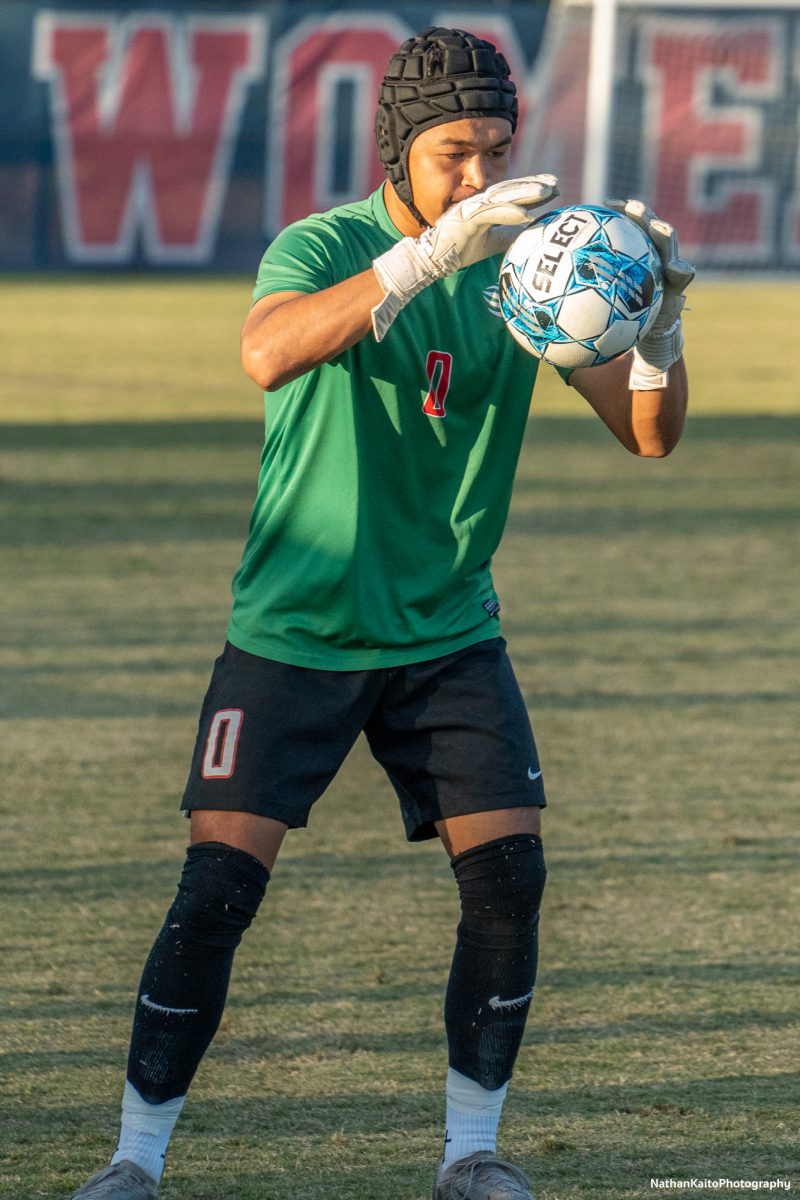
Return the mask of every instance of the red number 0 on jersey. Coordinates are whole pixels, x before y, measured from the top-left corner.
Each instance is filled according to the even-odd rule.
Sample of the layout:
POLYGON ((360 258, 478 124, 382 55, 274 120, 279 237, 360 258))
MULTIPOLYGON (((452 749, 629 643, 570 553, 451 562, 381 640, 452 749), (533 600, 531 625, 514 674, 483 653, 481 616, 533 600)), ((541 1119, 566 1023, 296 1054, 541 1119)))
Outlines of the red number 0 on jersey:
POLYGON ((423 405, 423 412, 432 417, 442 418, 446 417, 445 399, 449 390, 452 364, 452 355, 448 352, 430 350, 427 357, 426 368, 430 387, 423 405))
POLYGON ((223 709, 217 711, 212 720, 205 746, 201 774, 203 779, 230 779, 234 773, 239 737, 244 714, 241 709, 223 709))

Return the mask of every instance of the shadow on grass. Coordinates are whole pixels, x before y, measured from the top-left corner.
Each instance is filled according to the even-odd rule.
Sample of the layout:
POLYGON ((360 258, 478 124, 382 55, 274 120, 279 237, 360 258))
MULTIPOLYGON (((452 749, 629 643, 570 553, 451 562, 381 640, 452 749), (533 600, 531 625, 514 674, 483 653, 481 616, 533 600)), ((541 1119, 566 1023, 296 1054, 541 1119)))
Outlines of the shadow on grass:
POLYGON ((124 720, 153 717, 169 719, 196 717, 202 698, 201 694, 183 701, 162 696, 157 697, 147 696, 137 697, 121 693, 112 693, 95 696, 84 693, 78 685, 74 689, 49 687, 39 692, 22 685, 13 697, 13 707, 0 705, 0 720, 9 715, 16 719, 56 719, 64 717, 89 721, 93 719, 124 720))
MULTIPOLYGON (((233 1099, 223 1098, 205 1099, 194 1093, 181 1120, 180 1132, 190 1135, 206 1134, 224 1139, 220 1132, 235 1130, 240 1137, 270 1131, 270 1139, 320 1136, 338 1131, 378 1134, 402 1128, 409 1131, 426 1128, 442 1104, 439 1090, 427 1092, 341 1092, 309 1098, 305 1096, 263 1095, 233 1099)), ((47 1107, 49 1127, 67 1130, 90 1130, 106 1125, 110 1119, 116 1120, 116 1109, 110 1114, 108 1105, 88 1102, 77 1104, 52 1104, 47 1107)))
POLYGON ((69 423, 39 424, 8 423, 0 425, 0 449, 8 451, 61 451, 156 450, 227 449, 258 446, 263 438, 263 421, 238 419, 234 420, 215 420, 69 423))
MULTIPOLYGON (((561 873, 574 872, 582 878, 591 873, 607 875, 611 869, 628 877, 638 867, 651 876, 660 869, 685 876, 740 868, 744 860, 749 871, 785 864, 792 868, 796 866, 800 837, 753 837, 744 840, 733 838, 723 846, 656 844, 622 853, 570 855, 568 851, 553 850, 551 860, 561 873)), ((48 900, 57 895, 62 905, 139 897, 146 882, 150 895, 171 893, 178 881, 182 862, 177 857, 159 861, 132 860, 81 865, 9 868, 0 877, 0 896, 21 900, 39 895, 48 900)), ((445 857, 435 852, 438 844, 431 850, 408 849, 402 852, 373 854, 361 849, 351 854, 336 854, 320 850, 310 854, 294 853, 281 859, 275 876, 283 893, 293 888, 300 898, 328 884, 339 886, 385 883, 391 879, 401 881, 406 892, 414 885, 419 893, 418 906, 421 910, 427 901, 420 888, 450 889, 455 897, 445 857)))
POLYGON ((573 1088, 544 1088, 527 1091, 517 1085, 515 1095, 520 1103, 528 1102, 543 1114, 601 1115, 611 1113, 630 1115, 646 1115, 665 1106, 690 1112, 744 1112, 759 1108, 775 1110, 794 1109, 800 1101, 800 1074, 795 1071, 772 1075, 739 1073, 735 1075, 720 1075, 643 1084, 614 1084, 573 1088))
MULTIPOLYGON (((254 495, 254 477, 238 481, 170 481, 156 480, 85 483, 15 483, 4 486, 7 515, 0 523, 0 542, 10 548, 50 545, 57 547, 151 545, 178 540, 186 542, 245 538, 254 495)), ((528 511, 512 509, 507 530, 527 537, 617 537, 641 533, 653 535, 657 527, 660 542, 671 536, 743 535, 768 530, 789 539, 800 516, 800 504, 750 506, 724 503, 699 509, 695 506, 632 505, 629 493, 617 502, 528 511)))
MULTIPOLYGON (((303 1034, 269 1032, 270 1014, 269 1004, 264 1004, 264 1034, 243 1038, 222 1033, 214 1043, 209 1054, 209 1069, 213 1071, 215 1064, 265 1064, 270 1072, 264 1077, 274 1085, 280 1080, 280 1071, 294 1068, 312 1057, 316 1063, 324 1060, 340 1062, 344 1078, 347 1074, 347 1061, 354 1055, 404 1057, 434 1054, 447 1055, 444 1026, 439 1030, 420 1030, 383 1034, 366 1029, 361 1035, 338 1032, 333 1027, 303 1034)), ((118 1046, 96 1046, 91 1050, 12 1051, 1 1056, 3 1070, 47 1074, 55 1070, 84 1069, 106 1066, 124 1068, 125 1056, 118 1046)), ((438 987, 425 986, 415 989, 394 989, 382 987, 373 999, 389 1002, 413 995, 443 996, 445 981, 443 973, 438 987)), ((328 997, 298 993, 286 998, 286 1004, 323 1003, 328 997)), ((237 1013, 251 1005, 231 1002, 227 1018, 235 1021, 237 1013)), ((132 1016, 133 998, 132 993, 125 1011, 132 1016)), ((360 1004, 366 997, 353 992, 352 998, 360 1004)), ((74 1006, 69 1005, 69 1014, 76 1015, 74 1006)), ((432 999, 437 1015, 440 1006, 432 999)))
POLYGON ((560 510, 528 511, 512 510, 507 530, 529 537, 576 537, 621 536, 640 533, 657 534, 660 543, 674 535, 703 537, 723 534, 741 536, 755 531, 770 530, 791 538, 791 527, 800 519, 800 505, 741 506, 732 504, 700 509, 693 506, 682 507, 673 503, 667 508, 652 505, 633 507, 628 503, 578 506, 560 510))
MULTIPOLYGON (((30 479, 6 483, 2 490, 7 515, 0 525, 0 542, 8 546, 157 544, 164 541, 244 538, 257 472, 256 454, 262 439, 261 423, 240 420, 66 425, 0 425, 0 449, 17 455, 67 452, 87 456, 83 469, 73 461, 62 478, 39 480, 33 463, 30 479), (124 451, 126 464, 119 480, 92 479, 92 456, 124 451), (219 472, 209 476, 207 462, 192 468, 192 453, 207 449, 219 451, 219 472), (225 455, 243 448, 254 448, 254 461, 240 464, 233 478, 225 455), (160 451, 156 461, 144 460, 138 473, 131 470, 137 452, 160 451)), ((728 491, 710 494, 705 506, 658 503, 632 504, 629 491, 615 504, 613 470, 606 480, 585 487, 603 487, 605 502, 527 511, 518 503, 512 509, 509 530, 546 537, 622 535, 652 530, 657 517, 659 536, 785 530, 800 517, 800 507, 791 501, 766 507, 736 503, 736 475, 732 466, 728 491)), ((686 442, 792 446, 798 442, 800 416, 693 417, 687 431, 686 442)), ((597 446, 599 451, 619 452, 599 421, 536 416, 529 424, 528 437, 533 447, 597 446)), ((517 498, 542 487, 540 478, 522 471, 517 482, 517 498)), ((546 485, 574 493, 585 485, 556 477, 546 485)))
MULTIPOLYGON (((438 1152, 442 1104, 438 1090, 408 1094, 363 1093, 307 1098, 262 1097, 246 1100, 208 1100, 193 1097, 185 1111, 172 1152, 164 1193, 216 1200, 285 1196, 288 1182, 297 1200, 387 1200, 415 1200, 428 1194, 438 1152), (264 1133, 269 1130, 268 1165, 252 1168, 248 1141, 264 1161, 264 1133), (430 1162, 421 1160, 430 1144, 430 1162)), ((716 1168, 716 1175, 751 1178, 754 1155, 760 1164, 770 1163, 770 1177, 789 1176, 798 1159, 789 1137, 764 1136, 763 1118, 782 1117, 797 1099, 797 1074, 770 1075, 719 1076, 667 1084, 574 1089, 513 1090, 518 1126, 524 1109, 536 1125, 527 1135, 523 1163, 537 1181, 537 1195, 561 1196, 577 1184, 583 1197, 646 1196, 650 1178, 706 1174, 716 1168), (726 1135, 724 1122, 752 1113, 763 1121, 746 1140, 726 1135)), ((109 1110, 90 1105, 47 1108, 48 1127, 62 1136, 68 1132, 108 1127, 109 1110)))
POLYGON ((635 982, 640 983, 645 979, 667 980, 671 982, 689 984, 718 983, 725 984, 753 982, 782 981, 793 987, 800 985, 796 960, 779 958, 774 960, 764 959, 757 962, 730 961, 675 963, 677 962, 638 963, 634 966, 623 965, 607 968, 543 968, 539 977, 538 985, 549 990, 568 990, 576 988, 607 987, 626 987, 635 982))
MULTIPOLYGON (((280 984, 248 995, 239 992, 231 998, 230 1014, 233 1021, 237 1013, 263 1009, 264 1034, 254 1038, 239 1038, 233 1033, 218 1044, 216 1052, 224 1056, 267 1057, 301 1056, 324 1049, 347 1053, 359 1050, 389 1053, 403 1043, 410 1053, 420 1044, 438 1044, 439 1032, 385 1035, 365 1027, 363 1035, 339 1031, 335 1014, 314 1033, 282 1034, 279 1045, 274 1045, 270 1030, 271 1008, 309 1006, 325 1007, 345 1003, 364 1007, 365 1016, 374 1008, 426 997, 439 1007, 447 979, 447 965, 418 965, 409 979, 404 965, 397 963, 404 976, 401 980, 342 987, 327 981, 318 991, 280 984)), ((538 984, 540 992, 553 993, 573 990, 642 987, 650 983, 695 987, 719 984, 737 986, 749 983, 786 986, 796 991, 799 981, 794 961, 767 958, 756 963, 743 962, 628 964, 611 968, 541 969, 538 984)), ((797 1013, 722 1009, 704 1013, 662 1014, 600 1024, 532 1026, 533 1038, 544 1043, 566 1043, 669 1033, 680 1036, 687 1031, 705 1032, 738 1028, 789 1028, 797 1024, 797 1013)), ((54 1021, 131 1015, 136 984, 108 983, 96 988, 90 999, 82 999, 65 989, 65 995, 47 994, 20 1004, 18 989, 13 984, 0 986, 0 997, 8 993, 16 1003, 0 1007, 0 1022, 24 1020, 54 1021)), ((139 967, 129 977, 138 981, 139 967)))
MULTIPOLYGON (((168 673, 164 672, 164 688, 138 695, 123 691, 104 691, 94 694, 82 684, 93 676, 114 676, 113 668, 96 670, 94 666, 88 671, 63 672, 64 685, 60 686, 50 678, 47 669, 29 680, 25 669, 8 673, 10 701, 0 701, 0 718, 11 715, 15 720, 69 718, 87 720, 123 720, 154 717, 174 720, 196 718, 202 699, 202 687, 184 689, 185 695, 175 696, 168 673), (16 682, 13 692, 9 686, 12 680, 16 682)), ((633 713, 646 709, 680 713, 690 710, 727 710, 749 706, 776 706, 799 703, 800 690, 761 689, 741 690, 653 692, 642 690, 620 689, 614 692, 587 690, 573 693, 525 690, 526 703, 533 717, 542 712, 605 712, 617 710, 633 713)), ((524 666, 524 655, 513 653, 518 668, 524 666)), ((176 668, 184 663, 176 653, 176 668)), ((149 673, 143 671, 142 678, 150 678, 149 673)), ((188 670, 199 670, 190 664, 188 670)))
POLYGON ((299 1200, 428 1200, 436 1164, 438 1146, 432 1140, 430 1164, 424 1184, 420 1179, 420 1168, 394 1162, 355 1164, 336 1170, 329 1167, 305 1168, 287 1165, 282 1169, 241 1170, 237 1168, 228 1173, 214 1172, 212 1177, 198 1185, 195 1172, 175 1172, 174 1181, 179 1189, 182 1182, 188 1189, 184 1194, 200 1200, 240 1200, 242 1195, 272 1200, 290 1196, 299 1200))
POLYGON ((678 691, 668 693, 624 690, 605 692, 586 690, 572 695, 554 692, 526 692, 525 697, 527 705, 532 712, 545 709, 552 710, 575 711, 598 709, 602 710, 618 708, 676 709, 682 711, 688 708, 723 706, 728 709, 731 705, 797 703, 800 699, 800 691, 778 690, 747 690, 739 692, 727 690, 690 692, 678 691))
POLYGON ((766 1029, 791 1029, 796 1027, 798 1019, 795 1011, 771 1012, 760 1009, 701 1013, 683 1012, 666 1015, 657 1013, 650 1017, 640 1017, 610 1023, 606 1025, 540 1026, 532 1032, 532 1040, 538 1044, 570 1044, 642 1037, 669 1037, 682 1038, 689 1034, 729 1031, 740 1029, 759 1031, 766 1029))
POLYGON ((654 846, 637 848, 625 853, 616 853, 605 850, 599 854, 591 850, 584 854, 572 856, 567 852, 555 850, 548 856, 559 872, 574 872, 582 878, 592 875, 624 874, 628 879, 640 869, 652 877, 654 869, 665 869, 680 876, 704 874, 729 870, 740 872, 743 867, 750 871, 784 865, 791 870, 795 869, 800 849, 800 837, 760 837, 755 834, 750 837, 738 837, 730 835, 723 845, 683 845, 658 848, 654 846))
POLYGON ((166 482, 162 479, 112 482, 18 482, 4 486, 6 508, 9 514, 0 524, 0 541, 9 548, 45 545, 70 546, 118 546, 128 543, 150 545, 178 539, 183 542, 233 538, 244 540, 255 487, 254 477, 240 481, 196 480, 166 482))
MULTIPOLYGON (((81 904, 109 899, 140 896, 145 883, 151 895, 177 885, 182 863, 176 859, 153 861, 138 859, 72 866, 20 867, 4 870, 0 879, 0 895, 23 897, 38 892, 49 898, 57 894, 61 903, 77 902, 81 904)), ((351 854, 337 854, 321 851, 310 854, 287 853, 281 860, 278 869, 281 889, 301 886, 303 891, 316 890, 320 881, 339 879, 343 882, 384 882, 390 878, 423 882, 435 873, 450 881, 446 857, 429 851, 371 854, 360 850, 351 854)))
MULTIPOLYGON (((15 451, 139 449, 226 448, 247 447, 259 442, 263 433, 263 424, 259 419, 216 420, 65 423, 0 423, 0 449, 15 451)), ((796 440, 800 431, 800 415, 730 414, 717 416, 689 415, 684 441, 718 443, 721 437, 748 442, 786 442, 796 440)), ((575 445, 603 443, 610 435, 598 420, 535 414, 535 410, 528 424, 528 436, 534 441, 575 445)))
MULTIPOLYGON (((412 1131, 427 1128, 440 1110, 441 1096, 438 1089, 425 1092, 346 1092, 316 1097, 271 1095, 254 1097, 206 1099, 194 1094, 180 1125, 185 1134, 210 1133, 234 1129, 243 1136, 269 1128, 271 1138, 312 1137, 337 1130, 375 1135, 398 1129, 412 1131)), ((514 1107, 547 1116, 648 1115, 667 1109, 698 1113, 747 1112, 755 1108, 776 1111, 793 1109, 800 1098, 800 1073, 786 1072, 774 1075, 757 1074, 715 1075, 647 1084, 614 1084, 568 1088, 525 1088, 516 1078, 513 1091, 514 1107)), ((48 1112, 58 1126, 92 1128, 109 1117, 106 1104, 48 1106, 48 1112)))
MULTIPOLYGON (((430 1160, 425 1166, 396 1161, 402 1153, 404 1130, 396 1127, 392 1129, 397 1147, 388 1161, 377 1159, 373 1152, 366 1164, 360 1148, 353 1150, 353 1163, 336 1167, 329 1166, 332 1147, 321 1148, 317 1165, 309 1166, 287 1161, 280 1167, 253 1168, 246 1148, 238 1144, 229 1148, 223 1140, 206 1148, 190 1163, 182 1162, 180 1149, 174 1150, 163 1188, 164 1200, 181 1197, 199 1200, 276 1200, 288 1196, 295 1200, 428 1200, 439 1151, 439 1129, 431 1130, 430 1160)), ((37 1200, 65 1200, 63 1192, 36 1193, 37 1200)), ((334 1157, 340 1161, 348 1155, 339 1148, 334 1157)), ((269 1156, 281 1158, 287 1154, 283 1153, 269 1156)), ((330 1135, 342 1136, 331 1128, 330 1135)), ((73 1183, 83 1182, 76 1177, 73 1183)))
MULTIPOLYGON (((418 1055, 445 1054, 445 1028, 383 1034, 367 1026, 358 1034, 337 1031, 334 1018, 329 1026, 306 1033, 270 1032, 271 1006, 277 1002, 293 1006, 350 1000, 364 1007, 366 1019, 372 1004, 392 1004, 413 997, 429 996, 437 1012, 445 984, 445 972, 436 971, 436 981, 406 986, 383 986, 374 989, 331 994, 294 992, 269 995, 250 1001, 232 1000, 228 1018, 235 1022, 237 1013, 262 1006, 265 1033, 246 1037, 223 1033, 213 1045, 208 1064, 260 1063, 278 1072, 308 1059, 340 1061, 346 1074, 348 1057, 359 1055, 413 1058, 418 1055)), ((797 1013, 749 1009, 736 1011, 675 1013, 632 1018, 603 1025, 544 1025, 533 1022, 528 1038, 528 1050, 535 1055, 537 1045, 579 1044, 613 1040, 666 1038, 749 1029, 761 1031, 791 1029, 797 1025, 797 1013)), ((119 1046, 96 1046, 91 1050, 12 1051, 1 1056, 4 1071, 46 1075, 54 1070, 125 1065, 119 1046)), ((133 990, 124 1001, 110 1004, 104 1001, 86 1007, 86 1016, 132 1014, 133 990)), ((50 1019, 79 1018, 81 1005, 70 1001, 54 1007, 50 1019)), ((26 1010, 17 1009, 16 1018, 43 1019, 45 1015, 37 1005, 26 1010)), ((761 981, 772 980, 768 971, 761 981)), ((626 982, 637 981, 633 973, 626 982)), ((278 1074, 265 1077, 277 1081, 278 1074)))

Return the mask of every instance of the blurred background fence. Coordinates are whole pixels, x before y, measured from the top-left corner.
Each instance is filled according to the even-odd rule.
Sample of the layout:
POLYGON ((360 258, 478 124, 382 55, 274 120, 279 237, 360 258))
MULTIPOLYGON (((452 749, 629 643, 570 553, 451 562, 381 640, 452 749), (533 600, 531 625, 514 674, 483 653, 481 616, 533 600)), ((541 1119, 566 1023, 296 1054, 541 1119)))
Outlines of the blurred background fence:
POLYGON ((215 3, 156 0, 151 3, 6 0, 0 6, 0 269, 53 271, 67 268, 253 270, 266 242, 288 221, 368 193, 381 179, 372 130, 376 91, 386 62, 401 39, 431 23, 463 26, 494 41, 508 57, 521 95, 521 117, 514 172, 551 171, 561 176, 563 201, 600 200, 604 194, 638 195, 679 227, 684 251, 701 265, 739 271, 792 271, 800 262, 800 189, 798 185, 798 102, 800 98, 800 0, 752 0, 752 4, 638 0, 535 0, 434 5, 303 2, 215 3))

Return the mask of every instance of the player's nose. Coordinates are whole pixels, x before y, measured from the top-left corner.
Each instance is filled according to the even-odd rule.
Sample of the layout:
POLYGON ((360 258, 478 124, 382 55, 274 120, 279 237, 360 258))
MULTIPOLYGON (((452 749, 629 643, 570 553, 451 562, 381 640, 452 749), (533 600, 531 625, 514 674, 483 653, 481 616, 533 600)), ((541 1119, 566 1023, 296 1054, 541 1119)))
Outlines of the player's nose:
POLYGON ((462 180, 462 185, 474 188, 477 193, 486 189, 489 183, 487 169, 482 155, 476 154, 466 160, 462 180))

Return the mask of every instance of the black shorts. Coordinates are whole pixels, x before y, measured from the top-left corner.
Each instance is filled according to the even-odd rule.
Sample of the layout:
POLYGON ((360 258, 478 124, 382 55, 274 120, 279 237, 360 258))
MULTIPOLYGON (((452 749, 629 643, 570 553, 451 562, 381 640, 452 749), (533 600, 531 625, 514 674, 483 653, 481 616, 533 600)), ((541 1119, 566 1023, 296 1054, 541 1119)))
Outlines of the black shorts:
POLYGON ((374 757, 384 768, 399 797, 408 840, 421 840, 435 836, 434 822, 445 818, 510 807, 546 805, 539 761, 525 704, 506 653, 505 641, 498 637, 429 661, 398 667, 353 671, 319 670, 292 666, 247 653, 228 643, 215 666, 201 714, 198 736, 182 809, 240 810, 273 818, 293 828, 306 826, 311 807, 333 779, 360 732, 364 732, 374 757))

